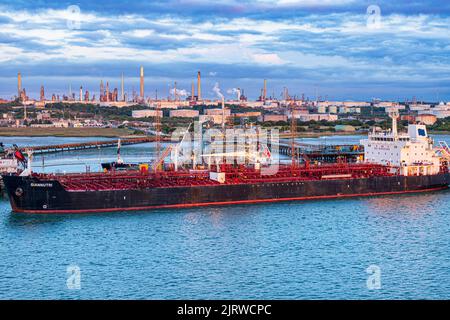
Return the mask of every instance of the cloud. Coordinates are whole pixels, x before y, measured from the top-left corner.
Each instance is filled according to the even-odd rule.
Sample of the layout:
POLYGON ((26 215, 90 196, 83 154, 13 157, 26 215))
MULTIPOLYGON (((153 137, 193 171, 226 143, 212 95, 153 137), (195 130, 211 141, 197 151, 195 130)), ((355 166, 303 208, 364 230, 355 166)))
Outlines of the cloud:
POLYGON ((268 64, 277 65, 282 64, 284 63, 282 59, 277 55, 279 54, 269 53, 264 53, 260 54, 256 53, 252 55, 254 60, 254 62, 261 64, 268 64))
MULTIPOLYGON (((40 1, 32 6, 25 1, 18 1, 13 4, 0 6, 0 78, 14 77, 19 67, 26 76, 89 76, 93 74, 114 74, 126 70, 134 70, 141 64, 146 65, 146 73, 158 79, 186 79, 185 87, 190 85, 190 80, 197 70, 215 70, 206 73, 216 81, 236 81, 227 87, 243 87, 239 82, 247 84, 246 95, 258 96, 260 85, 255 85, 255 79, 269 78, 278 83, 294 83, 294 79, 301 78, 305 85, 322 82, 331 89, 339 83, 343 86, 367 84, 367 93, 371 84, 396 81, 396 87, 403 87, 406 80, 409 86, 422 83, 425 87, 434 82, 439 87, 450 79, 450 3, 439 4, 440 10, 437 14, 426 8, 436 7, 436 0, 411 1, 407 7, 384 0, 378 2, 382 10, 381 28, 367 29, 366 2, 348 0, 315 2, 311 0, 297 1, 264 1, 260 0, 236 1, 165 1, 114 3, 98 3, 81 0, 78 4, 81 10, 80 29, 68 29, 67 21, 72 19, 65 3, 48 5, 46 1, 40 1)), ((447 88, 443 95, 450 93, 447 88)))

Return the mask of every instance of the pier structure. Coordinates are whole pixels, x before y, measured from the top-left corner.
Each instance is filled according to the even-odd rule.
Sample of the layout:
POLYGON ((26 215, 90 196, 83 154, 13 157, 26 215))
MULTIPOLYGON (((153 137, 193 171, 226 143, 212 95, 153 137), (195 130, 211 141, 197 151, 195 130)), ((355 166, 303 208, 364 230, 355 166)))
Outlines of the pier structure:
MULTIPOLYGON (((115 139, 113 140, 96 141, 77 143, 64 144, 52 145, 34 146, 24 147, 20 147, 21 150, 32 150, 34 154, 45 154, 61 152, 67 151, 71 151, 91 149, 100 148, 117 147, 119 139, 115 139)), ((130 138, 120 139, 122 146, 146 143, 153 142, 156 140, 156 137, 142 137, 138 138, 130 138)))

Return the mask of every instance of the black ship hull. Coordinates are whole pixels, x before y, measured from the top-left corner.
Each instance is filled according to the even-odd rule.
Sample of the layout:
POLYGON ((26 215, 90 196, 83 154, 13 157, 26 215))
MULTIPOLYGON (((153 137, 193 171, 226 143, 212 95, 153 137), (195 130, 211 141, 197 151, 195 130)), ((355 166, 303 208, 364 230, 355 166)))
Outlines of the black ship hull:
POLYGON ((422 176, 376 176, 367 178, 324 180, 313 180, 290 182, 266 182, 246 184, 232 184, 180 187, 160 187, 145 189, 123 190, 87 191, 66 191, 57 180, 43 180, 33 177, 3 176, 4 182, 14 212, 35 213, 79 213, 153 209, 160 208, 177 208, 216 205, 223 205, 270 202, 352 197, 410 193, 440 190, 448 188, 450 176, 447 172, 438 175, 422 176))

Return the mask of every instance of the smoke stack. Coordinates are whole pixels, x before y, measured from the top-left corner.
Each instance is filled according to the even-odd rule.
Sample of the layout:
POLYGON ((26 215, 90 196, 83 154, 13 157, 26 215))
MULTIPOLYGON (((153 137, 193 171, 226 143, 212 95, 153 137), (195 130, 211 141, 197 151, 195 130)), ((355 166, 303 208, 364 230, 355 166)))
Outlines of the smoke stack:
POLYGON ((122 71, 121 84, 121 100, 124 101, 125 101, 124 85, 124 75, 122 71))
POLYGON ((83 88, 84 87, 80 86, 79 99, 79 101, 83 101, 83 88))
POLYGON ((45 94, 44 87, 45 86, 41 85, 40 94, 40 101, 43 102, 45 101, 45 94))
POLYGON ((267 100, 266 99, 267 93, 267 81, 268 80, 264 79, 264 83, 263 94, 263 101, 267 100))
POLYGON ((197 84, 197 99, 198 101, 202 100, 201 95, 201 75, 200 71, 198 71, 197 84))
POLYGON ((144 68, 142 65, 140 68, 140 98, 143 99, 144 99, 144 68))
POLYGON ((178 100, 177 93, 177 83, 175 80, 174 85, 174 100, 176 101, 178 100))
POLYGON ((195 93, 194 90, 195 92, 195 87, 194 82, 192 82, 191 89, 191 101, 194 101, 195 100, 194 95, 195 97, 195 93))
POLYGON ((22 83, 21 74, 19 71, 18 76, 18 97, 20 100, 22 89, 22 83))

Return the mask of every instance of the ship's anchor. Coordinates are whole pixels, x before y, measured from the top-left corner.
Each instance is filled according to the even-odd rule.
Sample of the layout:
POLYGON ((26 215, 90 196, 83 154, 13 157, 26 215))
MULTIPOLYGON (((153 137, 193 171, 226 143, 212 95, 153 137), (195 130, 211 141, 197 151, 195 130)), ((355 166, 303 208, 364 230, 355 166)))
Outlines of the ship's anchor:
POLYGON ((15 192, 15 193, 17 197, 21 197, 23 194, 24 193, 22 188, 18 187, 15 192))

